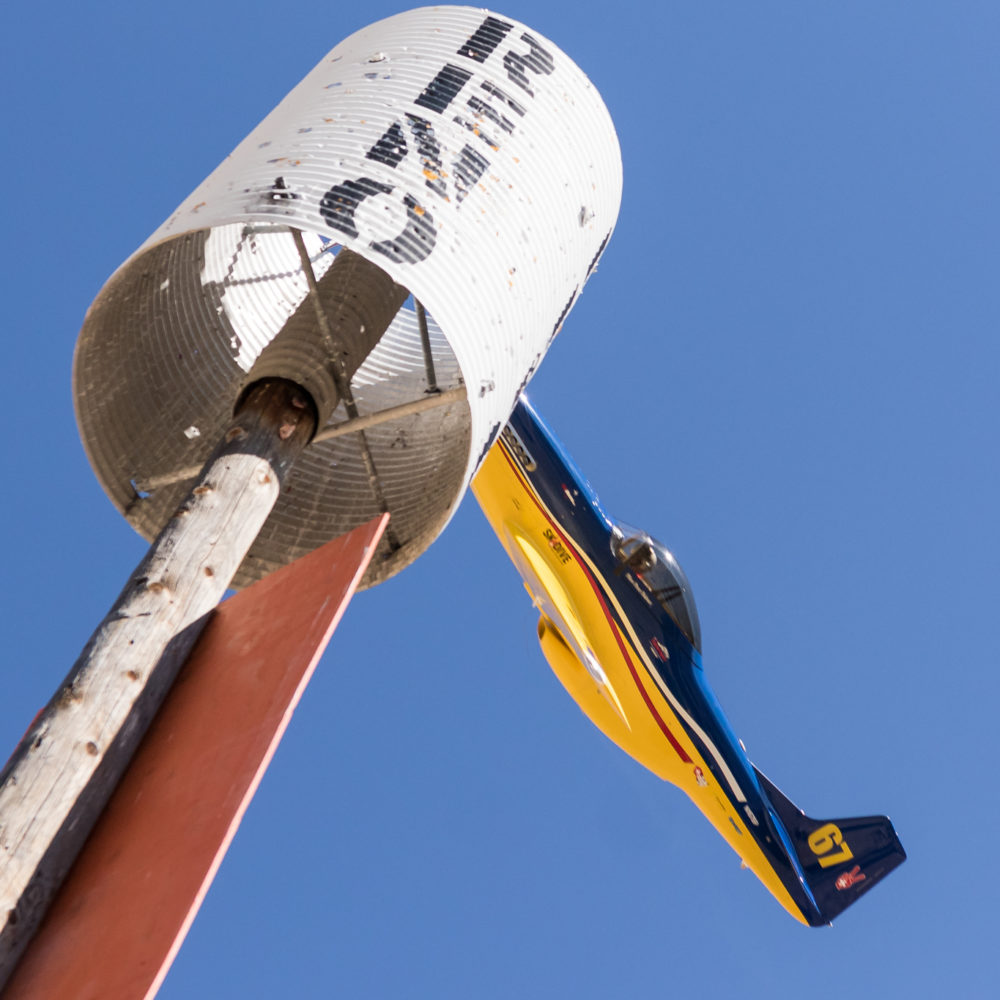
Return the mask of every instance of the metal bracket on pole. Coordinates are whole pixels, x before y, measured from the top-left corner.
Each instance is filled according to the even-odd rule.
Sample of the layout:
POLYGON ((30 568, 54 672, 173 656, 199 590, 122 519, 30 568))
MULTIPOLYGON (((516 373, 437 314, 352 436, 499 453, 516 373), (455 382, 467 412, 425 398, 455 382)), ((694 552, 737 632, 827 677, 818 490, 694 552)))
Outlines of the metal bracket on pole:
MULTIPOLYGON (((467 392, 464 386, 455 389, 444 391, 379 411, 329 425, 316 433, 310 444, 315 444, 342 437, 389 422, 415 415, 440 407, 466 401, 467 392)), ((169 473, 136 482, 136 488, 143 493, 151 492, 159 488, 192 479, 199 473, 201 466, 188 466, 169 473)))

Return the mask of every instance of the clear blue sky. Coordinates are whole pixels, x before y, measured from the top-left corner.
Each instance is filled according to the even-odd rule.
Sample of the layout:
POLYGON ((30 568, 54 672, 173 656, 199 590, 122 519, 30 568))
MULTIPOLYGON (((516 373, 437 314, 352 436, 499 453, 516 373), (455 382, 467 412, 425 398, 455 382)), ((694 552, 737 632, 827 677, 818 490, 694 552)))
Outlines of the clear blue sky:
MULTIPOLYGON (((542 0, 499 7, 556 42, 590 75, 607 102, 621 139, 626 185, 619 225, 602 262, 532 385, 531 394, 611 510, 672 546, 690 577, 701 614, 706 672, 753 761, 807 811, 820 817, 889 812, 911 859, 831 929, 809 931, 792 922, 681 794, 645 773, 592 729, 549 672, 536 645, 530 602, 470 497, 440 540, 412 569, 352 603, 161 994, 161 998, 400 997, 469 998, 748 997, 993 996, 1000 854, 995 755, 1000 680, 997 438, 1000 7, 984 2, 694 2, 591 4, 542 0)), ((6 11, 0 39, 4 106, 6 450, 0 736, 9 750, 57 685, 145 549, 93 479, 76 435, 70 390, 72 348, 86 308, 110 273, 337 40, 402 6, 206 0, 139 3, 19 4, 6 11)))

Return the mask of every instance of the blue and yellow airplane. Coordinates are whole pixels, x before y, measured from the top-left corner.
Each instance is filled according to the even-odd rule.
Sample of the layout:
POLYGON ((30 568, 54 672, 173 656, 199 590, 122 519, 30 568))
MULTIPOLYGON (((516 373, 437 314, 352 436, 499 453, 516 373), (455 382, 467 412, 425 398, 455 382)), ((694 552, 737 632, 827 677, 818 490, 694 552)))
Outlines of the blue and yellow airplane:
POLYGON ((699 621, 688 581, 673 555, 651 536, 608 515, 574 462, 522 395, 505 429, 491 448, 473 482, 473 492, 539 609, 538 638, 550 667, 584 712, 605 735, 655 774, 681 788, 792 917, 812 927, 827 924, 906 859, 890 820, 883 816, 828 820, 811 820, 750 763, 703 675, 699 621))

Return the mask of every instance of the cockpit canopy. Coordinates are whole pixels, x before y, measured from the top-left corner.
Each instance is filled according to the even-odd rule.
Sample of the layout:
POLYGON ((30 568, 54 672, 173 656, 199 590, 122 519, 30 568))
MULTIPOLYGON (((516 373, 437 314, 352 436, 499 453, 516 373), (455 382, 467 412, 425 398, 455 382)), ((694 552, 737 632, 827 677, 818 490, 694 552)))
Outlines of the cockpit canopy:
POLYGON ((627 570, 647 589, 649 596, 663 607, 700 654, 701 650, 700 624, 690 585, 678 562, 666 547, 646 533, 623 522, 612 519, 612 551, 623 570, 627 570))

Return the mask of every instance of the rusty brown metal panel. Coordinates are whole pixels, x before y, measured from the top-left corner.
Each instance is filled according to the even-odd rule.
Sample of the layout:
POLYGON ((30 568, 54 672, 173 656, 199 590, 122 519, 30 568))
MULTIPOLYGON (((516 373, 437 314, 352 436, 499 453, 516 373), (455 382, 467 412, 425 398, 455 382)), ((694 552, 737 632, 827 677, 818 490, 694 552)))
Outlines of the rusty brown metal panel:
POLYGON ((176 954, 311 675, 370 560, 388 519, 383 515, 271 575, 223 603, 203 633, 156 720, 4 993, 4 1000, 130 1000, 154 995, 176 954))

